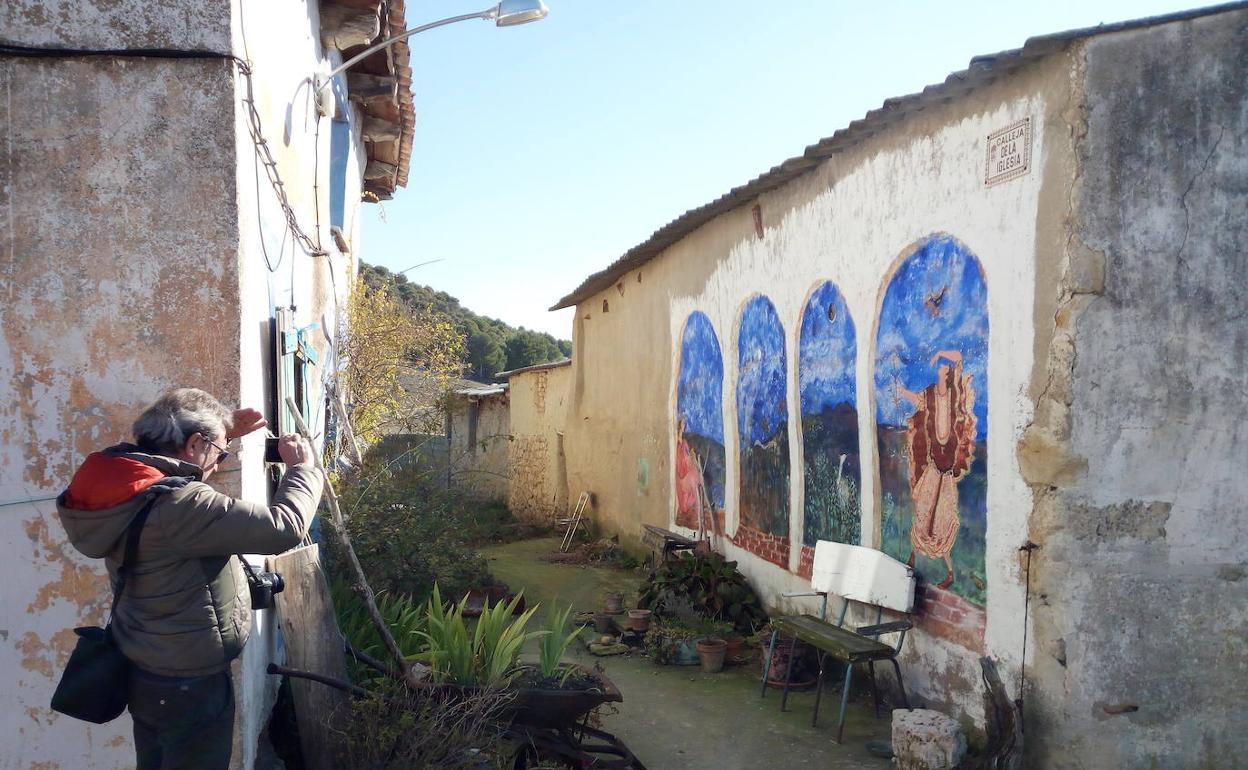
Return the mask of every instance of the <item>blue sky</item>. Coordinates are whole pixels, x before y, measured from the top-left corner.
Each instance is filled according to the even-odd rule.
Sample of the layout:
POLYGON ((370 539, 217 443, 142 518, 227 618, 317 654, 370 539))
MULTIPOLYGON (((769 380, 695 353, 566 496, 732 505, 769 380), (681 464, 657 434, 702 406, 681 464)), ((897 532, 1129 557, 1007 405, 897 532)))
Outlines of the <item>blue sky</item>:
POLYGON ((686 432, 713 439, 723 445, 722 391, 723 369, 722 353, 717 336, 708 317, 700 311, 694 311, 687 319, 682 334, 677 403, 678 415, 686 419, 686 432))
POLYGON ((739 329, 737 401, 740 446, 747 447, 756 442, 765 442, 772 438, 783 424, 787 423, 785 337, 782 325, 772 302, 766 296, 757 296, 750 300, 742 311, 739 329))
MULTIPOLYGON (((550 314, 545 309, 667 222, 747 181, 893 97, 917 91, 966 66, 972 56, 1020 46, 1028 36, 1198 7, 1196 3, 1159 0, 1066 0, 1008 4, 971 0, 956 3, 702 0, 548 0, 551 16, 540 22, 502 30, 476 20, 435 29, 411 38, 417 122, 409 185, 382 207, 364 206, 362 258, 398 271, 429 260, 442 260, 407 273, 410 279, 449 292, 474 311, 568 338, 572 311, 550 314)), ((413 25, 485 8, 489 2, 431 1, 407 4, 408 23, 413 25)))
POLYGON ((886 290, 877 337, 877 359, 875 373, 877 420, 882 424, 902 426, 915 408, 897 393, 896 382, 916 394, 935 382, 939 365, 948 362, 943 359, 934 364, 930 360, 936 352, 954 350, 962 353, 964 371, 972 375, 971 385, 975 391, 974 411, 977 418, 977 439, 985 440, 987 430, 987 347, 990 330, 987 315, 987 289, 977 258, 950 237, 940 235, 925 242, 898 269, 886 290))
POLYGON ((834 284, 825 281, 812 293, 803 312, 799 347, 800 393, 802 415, 819 414, 825 409, 843 403, 856 404, 856 384, 855 370, 856 350, 855 325, 844 299, 834 284))

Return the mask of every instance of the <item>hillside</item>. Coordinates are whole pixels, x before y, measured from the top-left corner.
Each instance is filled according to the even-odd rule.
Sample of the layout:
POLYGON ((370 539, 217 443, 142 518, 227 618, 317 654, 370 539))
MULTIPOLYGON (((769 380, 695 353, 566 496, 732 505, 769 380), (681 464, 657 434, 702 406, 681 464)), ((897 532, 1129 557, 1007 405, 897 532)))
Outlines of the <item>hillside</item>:
POLYGON ((492 381, 496 373, 560 359, 571 355, 571 341, 557 339, 549 334, 511 326, 499 320, 480 315, 462 306, 458 299, 446 293, 408 281, 405 275, 391 273, 387 268, 360 263, 361 276, 368 286, 385 288, 387 292, 414 310, 430 308, 451 318, 457 329, 465 337, 467 377, 484 382, 492 381))

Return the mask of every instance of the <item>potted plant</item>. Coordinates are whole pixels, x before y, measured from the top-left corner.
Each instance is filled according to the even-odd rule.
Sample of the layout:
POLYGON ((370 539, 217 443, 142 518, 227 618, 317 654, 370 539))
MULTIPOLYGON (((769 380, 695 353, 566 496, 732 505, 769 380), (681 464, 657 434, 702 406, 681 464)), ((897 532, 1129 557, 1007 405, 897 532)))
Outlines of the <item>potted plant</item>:
POLYGON ((698 665, 699 661, 695 645, 699 635, 696 629, 679 620, 666 621, 652 622, 645 638, 645 646, 648 656, 660 665, 698 665))
POLYGON ((647 631, 651 622, 652 611, 647 609, 630 609, 628 613, 631 629, 636 632, 643 633, 647 631))
POLYGON ((700 639, 696 642, 696 649, 703 673, 717 673, 722 669, 724 662, 727 645, 723 639, 714 636, 700 639))
POLYGON ((514 692, 515 697, 507 706, 507 713, 516 723, 534 727, 555 727, 569 724, 601 703, 623 700, 618 690, 602 673, 573 664, 561 664, 561 657, 580 630, 567 631, 568 610, 550 612, 547 628, 536 631, 526 631, 537 605, 512 618, 522 597, 518 595, 509 602, 484 610, 471 634, 464 621, 465 600, 456 605, 444 604, 436 587, 426 607, 426 629, 420 632, 426 648, 415 657, 431 666, 432 680, 428 686, 442 690, 483 690, 496 689, 514 692), (522 646, 531 639, 539 639, 539 659, 536 665, 520 664, 518 658, 522 646))
POLYGON ((609 591, 603 594, 604 608, 604 612, 611 615, 617 615, 623 613, 623 593, 615 591, 609 591))

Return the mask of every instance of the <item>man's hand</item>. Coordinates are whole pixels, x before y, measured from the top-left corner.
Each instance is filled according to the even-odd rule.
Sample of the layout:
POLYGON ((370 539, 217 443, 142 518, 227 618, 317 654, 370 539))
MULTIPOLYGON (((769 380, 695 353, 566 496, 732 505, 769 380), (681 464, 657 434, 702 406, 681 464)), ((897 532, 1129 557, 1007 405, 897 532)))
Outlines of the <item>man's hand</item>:
POLYGON ((234 410, 232 417, 232 427, 226 434, 227 440, 239 438, 266 426, 268 422, 258 410, 247 408, 234 410))
POLYGON ((310 443, 300 434, 286 434, 279 439, 278 450, 283 462, 288 466, 308 465, 313 463, 313 449, 310 443))

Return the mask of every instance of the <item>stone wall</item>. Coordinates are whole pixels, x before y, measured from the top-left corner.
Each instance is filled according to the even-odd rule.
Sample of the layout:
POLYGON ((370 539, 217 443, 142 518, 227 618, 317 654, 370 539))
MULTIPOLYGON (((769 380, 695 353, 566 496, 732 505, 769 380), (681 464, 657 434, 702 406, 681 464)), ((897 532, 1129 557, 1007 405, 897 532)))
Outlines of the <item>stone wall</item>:
POLYGON ((1248 678, 1248 519, 1244 512, 1248 481, 1239 466, 1248 438, 1243 415, 1248 405, 1248 218, 1248 10, 1094 39, 1081 51, 1082 109, 1073 116, 1081 169, 1070 190, 1072 232, 1058 282, 1040 287, 1057 306, 1045 366, 1036 377, 1037 417, 1019 451, 1037 498, 1030 538, 1042 546, 1033 555, 1034 662, 1029 667, 1028 743, 1031 767, 1231 768, 1241 766, 1248 747, 1239 683, 1248 678))
POLYGON ((566 364, 522 371, 510 376, 510 428, 511 440, 508 450, 508 506, 516 516, 529 522, 547 524, 568 514, 569 490, 562 436, 566 428, 571 367, 566 364))
POLYGON ((501 393, 496 395, 468 398, 456 398, 450 414, 450 430, 449 457, 452 484, 477 499, 496 502, 507 502, 509 495, 509 472, 508 460, 511 444, 509 406, 509 394, 501 393))

